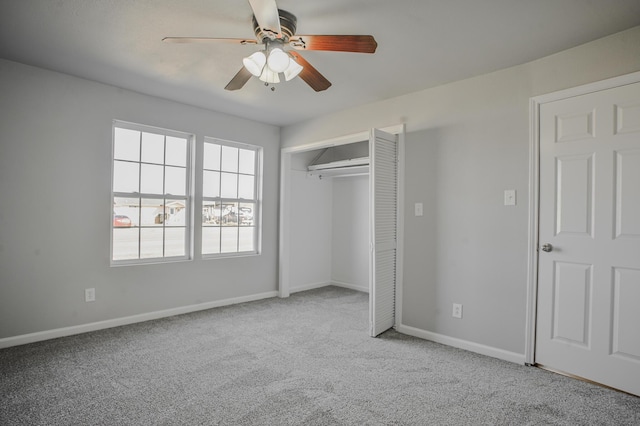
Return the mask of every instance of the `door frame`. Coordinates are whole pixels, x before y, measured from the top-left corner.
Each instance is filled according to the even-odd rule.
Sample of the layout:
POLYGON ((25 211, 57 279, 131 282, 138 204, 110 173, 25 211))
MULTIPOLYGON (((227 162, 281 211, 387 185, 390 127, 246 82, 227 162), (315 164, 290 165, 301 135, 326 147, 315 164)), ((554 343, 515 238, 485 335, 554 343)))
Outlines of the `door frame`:
POLYGON ((529 160, 529 205, 528 238, 527 281, 525 347, 525 365, 535 365, 536 326, 537 314, 538 275, 539 219, 539 212, 540 190, 539 184, 540 148, 540 137, 539 133, 540 119, 539 113, 541 105, 556 101, 640 82, 640 72, 632 73, 595 82, 530 98, 529 119, 530 123, 529 160))
MULTIPOLYGON (((291 158, 293 154, 324 148, 369 140, 370 129, 364 131, 296 146, 281 149, 280 166, 279 243, 278 292, 280 298, 290 297, 290 254, 289 247, 291 203, 291 158)), ((404 218, 404 158, 405 124, 399 124, 378 129, 397 136, 398 162, 397 224, 396 279, 395 298, 396 296, 395 323, 400 325, 402 316, 402 294, 404 218)))

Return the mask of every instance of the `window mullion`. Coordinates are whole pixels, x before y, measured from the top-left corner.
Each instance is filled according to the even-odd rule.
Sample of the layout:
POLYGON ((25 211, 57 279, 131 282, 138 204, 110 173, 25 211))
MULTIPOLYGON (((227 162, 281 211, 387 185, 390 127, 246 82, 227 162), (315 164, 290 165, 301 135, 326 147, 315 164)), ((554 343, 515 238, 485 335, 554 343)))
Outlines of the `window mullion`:
POLYGON ((167 214, 166 181, 167 163, 166 152, 167 138, 164 134, 163 141, 163 165, 162 182, 163 202, 163 206, 162 235, 162 256, 165 257, 166 255, 166 228, 167 214))
MULTIPOLYGON (((142 244, 142 198, 140 195, 138 198, 138 224, 137 235, 138 239, 137 248, 138 254, 137 258, 140 259, 142 258, 142 254, 141 250, 142 244)), ((138 184, 138 193, 140 194, 141 190, 142 170, 142 150, 143 146, 142 144, 143 136, 143 132, 138 132, 140 133, 139 140, 139 149, 138 184)))

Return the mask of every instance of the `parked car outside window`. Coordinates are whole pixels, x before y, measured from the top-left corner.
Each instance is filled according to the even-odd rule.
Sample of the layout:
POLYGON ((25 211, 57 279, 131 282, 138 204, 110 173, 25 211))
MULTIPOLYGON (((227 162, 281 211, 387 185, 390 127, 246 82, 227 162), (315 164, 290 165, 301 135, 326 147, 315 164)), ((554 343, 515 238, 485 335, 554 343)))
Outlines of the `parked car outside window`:
POLYGON ((131 227, 132 223, 129 217, 125 215, 114 215, 113 218, 113 227, 131 227))

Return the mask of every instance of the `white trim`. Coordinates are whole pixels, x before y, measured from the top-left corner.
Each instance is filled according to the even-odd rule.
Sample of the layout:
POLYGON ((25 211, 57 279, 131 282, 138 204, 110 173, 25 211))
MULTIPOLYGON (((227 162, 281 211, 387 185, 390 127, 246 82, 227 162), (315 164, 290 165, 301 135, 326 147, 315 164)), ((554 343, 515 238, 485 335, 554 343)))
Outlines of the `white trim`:
POLYGON ((339 287, 353 290, 366 293, 369 293, 369 289, 368 286, 362 286, 354 284, 337 281, 333 281, 329 284, 331 285, 339 287))
POLYGON ((539 193, 539 115, 539 106, 534 99, 530 99, 530 135, 529 158, 530 162, 529 167, 529 205, 528 226, 529 230, 528 241, 527 270, 526 305, 525 320, 526 326, 525 333, 525 362, 529 364, 534 364, 535 344, 535 329, 537 302, 538 247, 539 193))
POLYGON ((398 161, 397 174, 397 195, 396 252, 396 271, 395 304, 395 322, 396 326, 402 323, 403 272, 404 270, 404 222, 405 180, 405 139, 406 125, 402 123, 401 128, 398 134, 397 147, 397 157, 398 161))
POLYGON ((333 281, 327 282, 322 282, 307 284, 302 286, 298 286, 290 289, 290 294, 321 288, 330 286, 334 286, 349 289, 366 293, 369 293, 369 289, 365 286, 359 286, 354 284, 337 281, 333 281))
MULTIPOLYGON (((370 130, 365 131, 323 140, 293 147, 283 148, 281 153, 295 153, 330 147, 358 142, 369 141, 370 130)), ((405 128, 405 123, 377 129, 392 134, 399 134, 404 132, 405 128)))
POLYGON ((538 104, 542 104, 596 92, 640 82, 640 71, 604 80, 575 87, 537 96, 531 99, 538 104))
POLYGON ((194 312, 225 306, 271 298, 278 295, 276 291, 271 291, 252 295, 214 301, 141 314, 96 322, 74 326, 61 328, 0 339, 0 349, 15 346, 68 336, 110 328, 137 323, 194 312))
POLYGON ((290 294, 311 290, 326 287, 332 285, 332 282, 320 282, 316 283, 312 283, 294 287, 289 289, 291 290, 289 292, 290 294))
POLYGON ((527 289, 525 343, 525 362, 529 364, 535 364, 535 337, 538 281, 538 256, 539 194, 539 157, 540 153, 539 134, 539 111, 542 104, 610 89, 640 82, 640 72, 632 73, 588 84, 535 97, 530 99, 529 186, 529 239, 527 274, 527 289))
POLYGON ((519 364, 525 364, 525 359, 524 354, 515 353, 497 348, 468 341, 447 336, 400 324, 397 328, 398 332, 415 337, 443 344, 487 356, 519 364))
POLYGON ((282 150, 280 162, 280 191, 279 232, 279 265, 278 296, 282 299, 290 296, 290 241, 289 237, 290 233, 291 213, 291 154, 282 150))
POLYGON ((327 169, 315 171, 309 171, 307 174, 308 177, 314 177, 316 176, 321 179, 326 178, 337 178, 359 176, 369 176, 369 164, 364 166, 356 166, 339 168, 331 169, 327 169))
POLYGON ((369 166, 369 157, 363 157, 361 158, 357 158, 344 160, 334 161, 329 163, 317 164, 308 166, 308 170, 311 171, 318 170, 316 171, 335 168, 339 168, 359 166, 369 166))

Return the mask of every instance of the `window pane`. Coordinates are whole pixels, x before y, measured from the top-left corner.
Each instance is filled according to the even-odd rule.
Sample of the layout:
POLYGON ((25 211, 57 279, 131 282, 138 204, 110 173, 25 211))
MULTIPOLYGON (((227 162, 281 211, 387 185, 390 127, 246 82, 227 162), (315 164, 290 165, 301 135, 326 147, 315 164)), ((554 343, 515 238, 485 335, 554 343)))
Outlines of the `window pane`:
POLYGON ((249 199, 254 199, 254 194, 255 176, 239 175, 238 180, 239 178, 238 198, 249 199))
POLYGON ((241 149, 239 151, 239 173, 247 174, 251 174, 251 175, 255 174, 255 151, 251 150, 241 149))
POLYGON ((174 136, 167 136, 164 130, 147 126, 124 123, 114 121, 114 147, 112 191, 114 195, 113 201, 112 230, 112 261, 131 259, 156 259, 160 260, 164 257, 191 257, 190 241, 192 230, 190 206, 192 202, 190 181, 191 173, 193 135, 170 131, 174 136), (137 130, 122 129, 120 125, 137 130))
POLYGON ((240 203, 239 206, 238 217, 239 215, 239 226, 254 226, 254 213, 255 207, 253 203, 240 203))
POLYGON ((159 164, 164 164, 164 136, 162 135, 155 134, 143 132, 142 135, 142 157, 141 155, 142 162, 145 162, 159 164))
POLYGON ((126 228, 139 226, 139 215, 140 211, 139 206, 140 200, 136 198, 130 198, 114 197, 113 216, 113 228, 126 228))
POLYGON ((237 252, 238 246, 238 227, 222 227, 221 230, 221 253, 237 252))
POLYGON ((140 192, 148 194, 163 194, 163 166, 156 165, 142 164, 141 167, 141 179, 140 192))
POLYGON ((238 194, 238 175, 230 173, 221 173, 221 197, 226 198, 237 198, 238 194))
POLYGON ((185 256, 185 228, 181 227, 179 228, 165 228, 165 256, 185 256))
POLYGON ((237 226, 238 222, 237 207, 237 203, 224 203, 221 207, 221 217, 220 221, 221 225, 226 226, 237 226))
POLYGON ((186 169, 179 167, 165 167, 165 194, 182 195, 186 195, 186 169))
POLYGON ((119 128, 115 127, 114 130, 114 159, 137 161, 140 161, 140 132, 133 130, 119 128))
POLYGON ((204 171, 203 174, 203 195, 206 197, 220 197, 220 172, 204 171))
POLYGON ((164 200, 160 199, 142 199, 140 212, 141 222, 141 226, 157 227, 161 227, 167 218, 164 208, 164 200))
POLYGON ((178 138, 167 136, 166 139, 166 164, 178 166, 186 167, 187 151, 186 149, 187 145, 187 140, 183 138, 178 138))
POLYGON ((163 256, 163 228, 140 228, 140 258, 154 258, 163 256))
POLYGON ((114 161, 113 192, 139 192, 139 163, 134 163, 119 161, 114 161))
POLYGON ((205 143, 204 146, 204 159, 203 165, 204 169, 213 170, 220 170, 221 154, 221 146, 217 144, 205 143))
POLYGON ((239 245, 238 250, 241 252, 250 251, 254 251, 254 237, 255 227, 240 227, 239 230, 239 245))
POLYGON ((186 226, 187 209, 183 200, 166 200, 165 208, 166 226, 186 226))
POLYGON ((226 146, 222 146, 222 171, 233 172, 238 172, 238 148, 230 147, 226 146))
POLYGON ((220 223, 221 211, 221 207, 219 202, 203 201, 203 210, 202 214, 203 216, 202 221, 204 225, 211 225, 220 223))
POLYGON ((138 259, 138 236, 139 228, 113 228, 113 260, 117 260, 138 259))
POLYGON ((220 253, 220 238, 221 228, 217 227, 203 227, 202 234, 202 254, 216 254, 220 253))
POLYGON ((258 195, 259 178, 256 174, 261 153, 260 149, 234 147, 232 142, 208 143, 206 137, 204 148, 203 192, 202 225, 202 254, 216 254, 246 252, 256 252, 255 244, 259 231, 256 227, 257 204, 255 200, 258 195))

